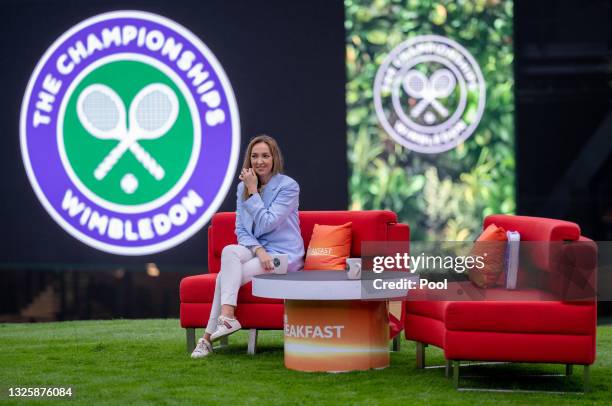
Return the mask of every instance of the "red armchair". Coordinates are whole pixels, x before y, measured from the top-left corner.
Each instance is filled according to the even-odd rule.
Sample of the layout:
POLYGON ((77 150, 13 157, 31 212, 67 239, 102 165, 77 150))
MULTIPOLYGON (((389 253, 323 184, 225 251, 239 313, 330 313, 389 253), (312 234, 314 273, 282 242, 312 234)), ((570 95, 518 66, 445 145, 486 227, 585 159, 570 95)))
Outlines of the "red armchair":
MULTIPOLYGON (((208 274, 187 277, 182 280, 180 286, 180 326, 186 329, 187 349, 190 353, 195 346, 195 328, 205 327, 209 317, 217 274, 220 269, 221 252, 226 245, 236 244, 235 225, 235 212, 215 213, 208 229, 208 274)), ((352 236, 351 257, 361 257, 361 241, 409 241, 409 227, 405 224, 398 224, 396 214, 389 211, 302 211, 299 213, 302 237, 307 248, 315 224, 337 225, 352 221, 352 236)), ((256 349, 257 330, 264 329, 283 330, 284 305, 282 300, 256 297, 252 295, 251 282, 240 288, 238 296, 237 317, 245 329, 250 329, 249 336, 248 353, 254 353, 256 349)), ((396 321, 396 329, 391 326, 392 336, 397 335, 394 345, 399 343, 399 334, 404 324, 396 321)))
MULTIPOLYGON (((519 216, 493 215, 485 219, 484 228, 493 223, 506 229, 519 231, 522 241, 585 241, 580 245, 582 265, 550 263, 547 255, 538 255, 538 285, 517 293, 523 296, 520 301, 405 301, 405 338, 417 342, 417 368, 425 368, 425 346, 429 344, 442 348, 447 362, 447 377, 452 367, 455 384, 458 388, 460 361, 502 361, 536 363, 557 363, 566 364, 566 374, 570 374, 574 364, 584 365, 584 388, 588 390, 589 367, 596 359, 596 331, 597 315, 595 294, 582 301, 558 301, 559 280, 567 280, 567 275, 561 278, 560 272, 579 272, 587 267, 590 277, 595 278, 596 248, 593 242, 581 236, 579 226, 571 222, 540 218, 519 216), (549 300, 538 300, 548 294, 549 300)), ((505 288, 487 289, 486 295, 491 296, 507 294, 505 288)))

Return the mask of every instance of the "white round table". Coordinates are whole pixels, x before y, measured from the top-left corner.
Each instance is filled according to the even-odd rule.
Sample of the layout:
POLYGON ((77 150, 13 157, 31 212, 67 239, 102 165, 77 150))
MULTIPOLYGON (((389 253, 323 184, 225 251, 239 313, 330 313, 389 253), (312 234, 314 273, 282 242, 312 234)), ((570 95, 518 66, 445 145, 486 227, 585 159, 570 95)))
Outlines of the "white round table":
POLYGON ((388 303, 389 299, 400 299, 408 295, 408 283, 417 284, 418 276, 403 272, 384 272, 380 274, 364 272, 361 280, 348 280, 345 271, 302 271, 283 275, 271 274, 258 275, 253 278, 252 292, 255 296, 281 299, 285 299, 284 334, 285 366, 292 370, 339 372, 377 368, 386 368, 389 364, 389 330, 388 303), (384 285, 387 289, 378 289, 384 285))

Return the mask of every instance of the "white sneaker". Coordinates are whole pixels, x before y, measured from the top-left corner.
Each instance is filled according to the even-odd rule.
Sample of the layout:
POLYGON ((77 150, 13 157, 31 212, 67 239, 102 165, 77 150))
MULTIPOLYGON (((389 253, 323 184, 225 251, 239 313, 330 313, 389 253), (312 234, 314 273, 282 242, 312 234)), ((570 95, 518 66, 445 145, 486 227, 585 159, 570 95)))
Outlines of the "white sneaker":
POLYGON ((218 325, 217 329, 211 336, 211 342, 219 339, 223 337, 231 334, 241 329, 241 325, 237 319, 232 319, 222 315, 218 317, 217 325, 218 325))
POLYGON ((213 352, 212 344, 208 341, 201 337, 191 355, 191 359, 196 359, 205 357, 209 355, 213 352))

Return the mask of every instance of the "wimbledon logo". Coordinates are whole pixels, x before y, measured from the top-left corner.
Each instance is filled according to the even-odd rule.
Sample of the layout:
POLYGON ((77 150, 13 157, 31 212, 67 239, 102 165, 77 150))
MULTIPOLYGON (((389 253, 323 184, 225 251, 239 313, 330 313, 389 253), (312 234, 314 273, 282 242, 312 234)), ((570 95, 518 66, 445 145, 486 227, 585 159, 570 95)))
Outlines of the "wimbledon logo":
POLYGON ((22 155, 30 182, 46 210, 63 229, 82 242, 105 252, 124 255, 140 255, 160 252, 185 241, 204 226, 225 198, 234 176, 240 141, 238 110, 230 84, 217 59, 201 41, 185 28, 161 16, 137 11, 119 11, 99 15, 84 21, 71 29, 54 42, 37 65, 26 90, 21 111, 20 131, 22 155))
POLYGON ((485 104, 485 84, 480 68, 470 53, 456 42, 444 37, 433 35, 415 37, 398 45, 384 60, 377 73, 374 86, 374 100, 377 117, 385 130, 394 140, 411 150, 423 153, 440 153, 451 149, 469 137, 473 133, 481 119, 485 104))

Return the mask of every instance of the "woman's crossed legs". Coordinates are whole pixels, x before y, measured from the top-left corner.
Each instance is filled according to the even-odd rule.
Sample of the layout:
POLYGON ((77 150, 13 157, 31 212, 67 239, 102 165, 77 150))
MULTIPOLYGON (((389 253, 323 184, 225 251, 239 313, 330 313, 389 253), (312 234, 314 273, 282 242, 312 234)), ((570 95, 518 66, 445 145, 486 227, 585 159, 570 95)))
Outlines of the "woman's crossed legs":
POLYGON ((265 272, 258 257, 253 254, 250 249, 240 245, 228 245, 223 249, 221 259, 221 269, 216 279, 216 285, 209 320, 204 335, 199 341, 192 354, 192 358, 201 358, 208 355, 212 352, 211 338, 216 339, 234 332, 241 328, 240 323, 236 320, 234 315, 237 302, 238 291, 241 286, 251 281, 254 276, 265 272), (216 332, 216 336, 210 337, 216 332))
POLYGON ((238 291, 241 286, 251 281, 254 276, 265 272, 258 257, 253 254, 250 249, 240 245, 228 245, 223 249, 221 259, 221 269, 217 277, 214 296, 213 300, 208 324, 205 333, 204 338, 210 340, 210 336, 217 330, 217 324, 220 315, 227 319, 235 319, 234 313, 237 302, 238 291))

